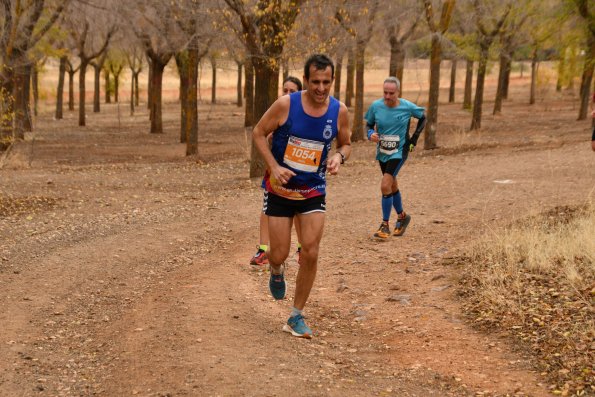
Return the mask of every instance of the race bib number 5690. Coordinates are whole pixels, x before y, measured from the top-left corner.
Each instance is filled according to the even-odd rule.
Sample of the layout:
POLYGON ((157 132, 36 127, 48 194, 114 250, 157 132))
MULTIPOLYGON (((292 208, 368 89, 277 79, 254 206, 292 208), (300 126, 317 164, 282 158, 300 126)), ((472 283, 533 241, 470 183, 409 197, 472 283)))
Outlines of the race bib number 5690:
POLYGON ((387 155, 391 155, 398 152, 399 148, 400 138, 398 135, 383 135, 380 137, 379 146, 380 152, 387 155))
POLYGON ((303 139, 294 136, 290 136, 287 145, 284 155, 284 162, 292 168, 306 172, 317 172, 321 160, 324 147, 324 143, 322 142, 303 139))

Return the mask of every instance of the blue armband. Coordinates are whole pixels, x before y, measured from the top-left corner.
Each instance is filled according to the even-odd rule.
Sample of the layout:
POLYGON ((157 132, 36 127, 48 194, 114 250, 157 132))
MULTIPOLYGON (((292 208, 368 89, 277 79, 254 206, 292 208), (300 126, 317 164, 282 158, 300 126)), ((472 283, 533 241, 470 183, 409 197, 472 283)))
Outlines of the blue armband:
POLYGON ((369 141, 371 139, 371 135, 376 131, 372 129, 369 129, 367 133, 367 137, 369 141))

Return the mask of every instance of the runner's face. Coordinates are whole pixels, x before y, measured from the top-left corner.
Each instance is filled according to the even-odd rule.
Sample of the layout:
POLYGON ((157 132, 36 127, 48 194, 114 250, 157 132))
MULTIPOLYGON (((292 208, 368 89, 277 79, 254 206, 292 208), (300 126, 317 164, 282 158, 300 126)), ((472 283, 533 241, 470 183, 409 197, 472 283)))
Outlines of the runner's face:
POLYGON ((391 82, 384 83, 383 90, 384 93, 383 96, 385 105, 389 107, 393 107, 396 106, 398 99, 399 92, 395 83, 391 82))
POLYGON ((290 81, 286 81, 283 85, 283 95, 287 95, 298 91, 298 86, 294 83, 290 81))
POLYGON ((304 79, 307 84, 307 93, 314 102, 320 104, 325 103, 328 97, 333 80, 332 75, 332 71, 330 66, 323 70, 316 69, 312 64, 310 67, 310 74, 309 79, 304 79))

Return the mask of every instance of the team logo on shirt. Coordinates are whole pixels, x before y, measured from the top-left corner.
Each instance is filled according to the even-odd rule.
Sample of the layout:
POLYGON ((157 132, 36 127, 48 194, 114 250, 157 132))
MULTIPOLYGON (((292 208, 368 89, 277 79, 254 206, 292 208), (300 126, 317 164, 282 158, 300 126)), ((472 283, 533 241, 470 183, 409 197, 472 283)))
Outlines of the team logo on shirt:
MULTIPOLYGON (((330 139, 332 135, 332 127, 330 124, 326 124, 323 131, 323 135, 324 139, 330 139)), ((331 120, 327 120, 327 123, 331 123, 333 121, 331 120)))

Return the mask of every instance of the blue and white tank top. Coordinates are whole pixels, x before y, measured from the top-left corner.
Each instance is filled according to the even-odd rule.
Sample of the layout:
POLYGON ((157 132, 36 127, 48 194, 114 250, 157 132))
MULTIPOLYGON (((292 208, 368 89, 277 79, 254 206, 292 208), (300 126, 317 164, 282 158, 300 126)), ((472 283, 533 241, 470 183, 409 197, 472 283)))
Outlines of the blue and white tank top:
POLYGON ((287 121, 273 133, 271 152, 280 165, 289 169, 296 173, 287 184, 283 185, 271 175, 270 170, 266 170, 263 182, 267 192, 286 198, 296 200, 301 200, 326 194, 326 175, 327 157, 331 147, 332 140, 337 137, 340 102, 331 96, 329 100, 329 105, 326 113, 319 117, 310 116, 304 112, 302 104, 302 95, 308 95, 303 91, 290 94, 290 106, 287 121))

